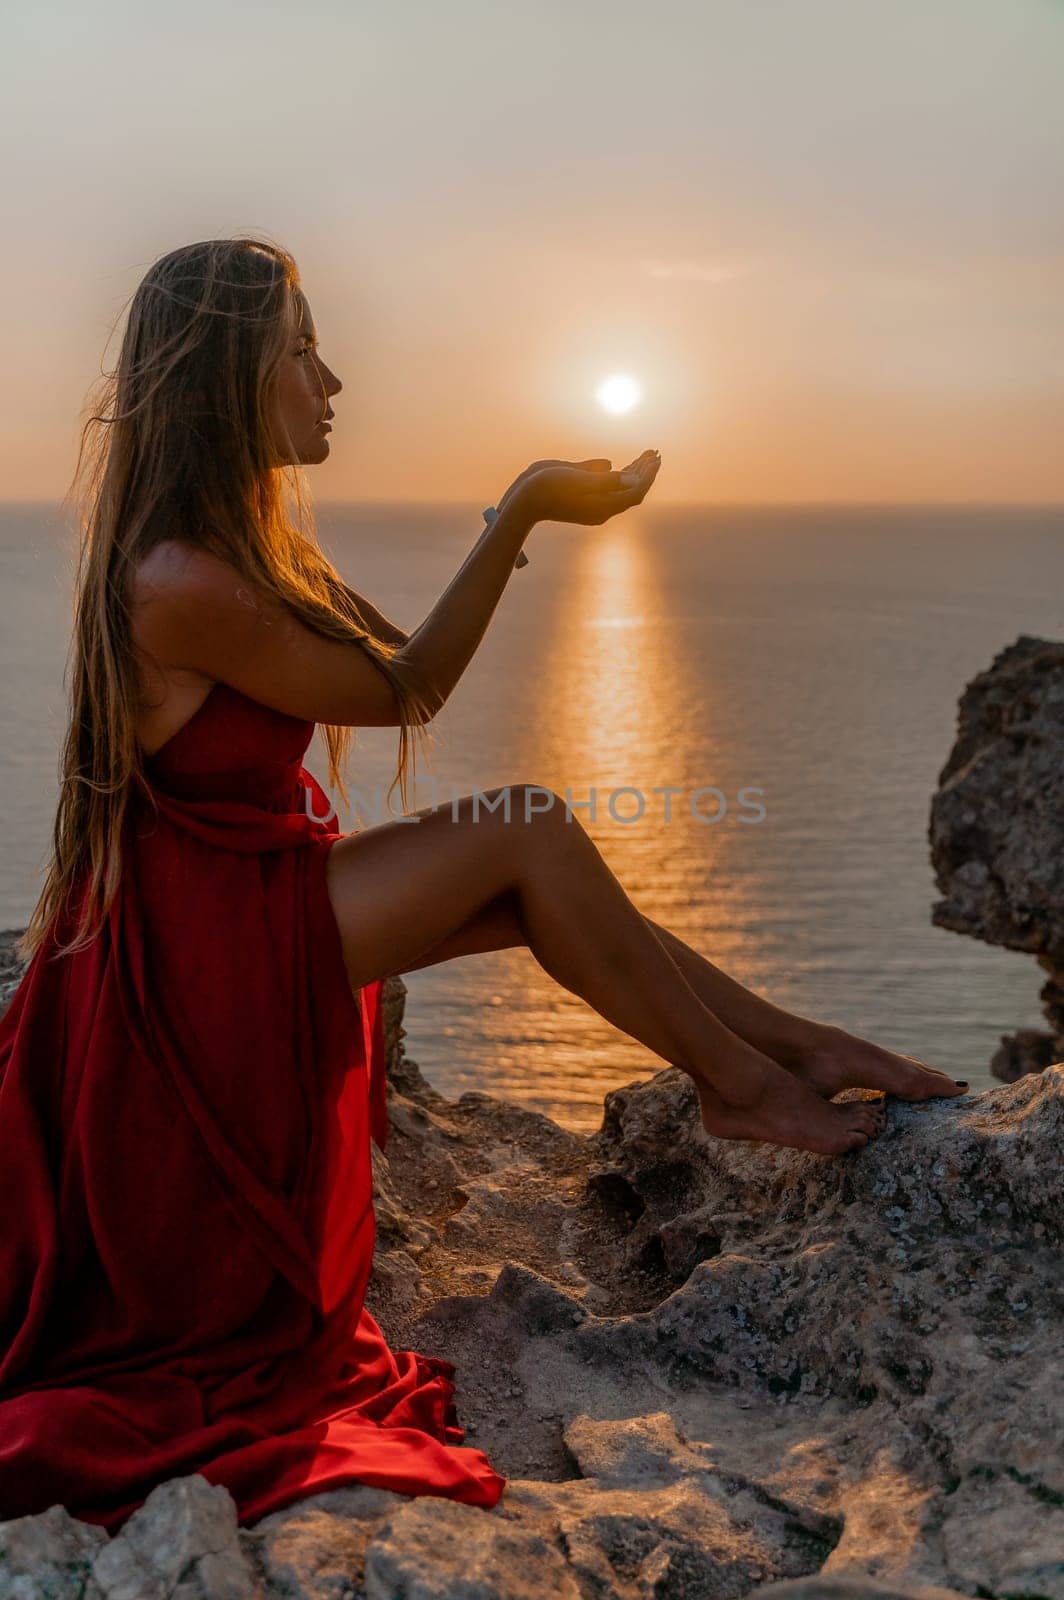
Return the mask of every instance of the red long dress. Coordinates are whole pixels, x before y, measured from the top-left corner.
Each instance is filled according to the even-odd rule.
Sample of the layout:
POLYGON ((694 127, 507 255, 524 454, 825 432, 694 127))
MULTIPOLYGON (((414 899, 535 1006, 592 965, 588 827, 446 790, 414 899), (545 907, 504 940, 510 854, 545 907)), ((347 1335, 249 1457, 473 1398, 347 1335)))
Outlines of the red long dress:
MULTIPOLYGON (((62 1504, 75 1516, 115 1532, 158 1482, 195 1471, 232 1492, 241 1525, 313 1492, 355 1482, 493 1507, 508 1481, 465 1438, 455 1408, 452 1363, 389 1346, 363 1301, 375 1247, 370 1134, 382 1150, 387 1136, 381 981, 351 993, 325 879, 327 852, 340 835, 327 793, 301 764, 316 724, 277 712, 218 682, 194 717, 146 763, 150 783, 134 790, 122 848, 122 884, 106 925, 88 950, 52 961, 53 938, 38 950, 0 1023, 0 1521, 62 1504)), ((73 914, 52 928, 70 937, 73 914)))

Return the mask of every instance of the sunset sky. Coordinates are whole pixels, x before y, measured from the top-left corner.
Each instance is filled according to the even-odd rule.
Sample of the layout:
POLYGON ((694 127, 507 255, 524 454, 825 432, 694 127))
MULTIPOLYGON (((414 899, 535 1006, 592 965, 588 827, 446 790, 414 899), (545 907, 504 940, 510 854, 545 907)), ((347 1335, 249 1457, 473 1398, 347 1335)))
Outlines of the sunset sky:
POLYGON ((74 470, 79 416, 115 318, 153 258, 183 242, 242 231, 265 233, 297 256, 326 359, 343 380, 329 461, 310 474, 317 500, 493 502, 524 465, 541 456, 609 455, 618 466, 649 445, 663 452, 654 503, 753 501, 1064 501, 1064 5, 1057 0, 660 0, 655 4, 493 0, 307 0, 303 5, 10 0, 3 13, 0 81, 5 157, 5 351, 0 500, 59 500, 74 470), (595 391, 616 374, 634 379, 642 399, 624 414, 604 409, 595 391))

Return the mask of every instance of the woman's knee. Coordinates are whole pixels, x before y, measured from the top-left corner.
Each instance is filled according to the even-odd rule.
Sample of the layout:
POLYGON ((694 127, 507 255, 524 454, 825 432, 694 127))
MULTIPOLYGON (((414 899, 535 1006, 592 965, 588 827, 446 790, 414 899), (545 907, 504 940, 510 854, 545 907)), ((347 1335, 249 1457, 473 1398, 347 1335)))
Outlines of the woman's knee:
MULTIPOLYGON (((481 792, 479 798, 482 811, 502 823, 527 832, 530 828, 536 837, 542 837, 558 828, 565 828, 569 835, 583 831, 581 821, 569 808, 565 799, 549 786, 524 781, 481 792)), ((477 796, 466 797, 475 802, 477 796)))

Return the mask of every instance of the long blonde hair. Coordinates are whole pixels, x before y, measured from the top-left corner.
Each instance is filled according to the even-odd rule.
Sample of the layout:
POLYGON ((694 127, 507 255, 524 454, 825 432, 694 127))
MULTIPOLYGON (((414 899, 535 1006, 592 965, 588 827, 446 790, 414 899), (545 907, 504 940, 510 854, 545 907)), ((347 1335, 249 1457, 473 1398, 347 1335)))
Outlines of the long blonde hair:
MULTIPOLYGON (((357 602, 319 546, 303 471, 278 466, 269 421, 280 363, 299 320, 299 274, 291 254, 268 239, 241 236, 189 244, 160 257, 133 293, 117 364, 91 392, 70 493, 78 490, 79 553, 74 586, 74 625, 66 673, 72 673, 69 722, 60 768, 60 791, 44 885, 28 926, 15 946, 20 959, 31 960, 84 868, 88 876, 73 937, 56 948, 57 957, 83 949, 98 936, 120 884, 122 832, 133 782, 145 777, 136 724, 141 695, 131 627, 131 581, 139 562, 161 541, 174 536, 221 557, 288 607, 301 621, 328 638, 358 642, 393 686, 400 711, 398 767, 387 800, 399 783, 405 812, 413 730, 422 738, 433 709, 406 665, 394 660, 399 647, 376 636, 359 613, 357 602), (294 491, 297 525, 285 505, 285 482, 294 491)), ((355 730, 322 723, 331 783, 349 804, 342 771, 355 730)))

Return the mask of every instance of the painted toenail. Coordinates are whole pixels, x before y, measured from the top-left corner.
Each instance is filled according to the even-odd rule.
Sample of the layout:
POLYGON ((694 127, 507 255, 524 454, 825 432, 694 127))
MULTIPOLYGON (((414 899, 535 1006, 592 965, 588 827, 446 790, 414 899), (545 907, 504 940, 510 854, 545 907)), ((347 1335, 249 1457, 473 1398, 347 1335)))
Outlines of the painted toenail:
POLYGON ((966 1089, 970 1086, 966 1080, 954 1080, 957 1085, 965 1089, 966 1089))

